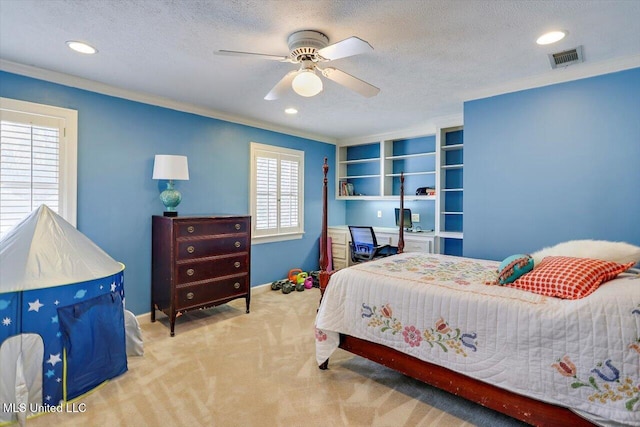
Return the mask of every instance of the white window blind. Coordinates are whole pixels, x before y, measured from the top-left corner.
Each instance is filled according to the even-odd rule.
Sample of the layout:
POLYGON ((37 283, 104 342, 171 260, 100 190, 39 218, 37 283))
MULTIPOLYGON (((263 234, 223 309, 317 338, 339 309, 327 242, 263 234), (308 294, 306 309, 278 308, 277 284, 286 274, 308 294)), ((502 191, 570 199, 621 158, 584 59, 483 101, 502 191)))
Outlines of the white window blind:
MULTIPOLYGON (((65 149, 67 119, 54 111, 54 115, 42 115, 43 107, 50 112, 57 108, 11 100, 1 99, 0 118, 0 236, 4 235, 7 231, 41 204, 45 204, 75 225, 75 161, 70 162, 65 149), (63 169, 68 166, 72 167, 73 171, 63 169), (73 183, 74 189, 65 188, 73 183), (33 112, 28 111, 34 106, 33 112), (74 179, 66 178, 71 175, 74 179), (24 111, 17 111, 18 107, 24 111), (68 201, 69 196, 74 198, 68 201)), ((75 158, 75 141, 71 158, 75 158)), ((58 109, 68 112, 73 110, 58 109)))
POLYGON ((262 241, 272 241, 295 238, 301 238, 303 231, 303 178, 304 152, 285 148, 251 143, 251 181, 250 202, 253 221, 253 227, 252 234, 254 239, 262 241))
POLYGON ((277 229, 277 220, 278 216, 277 207, 278 190, 277 169, 277 158, 257 157, 256 160, 256 210, 255 217, 256 229, 260 230, 277 229))
POLYGON ((280 227, 284 228, 291 227, 298 227, 299 223, 298 212, 299 208, 298 203, 298 185, 299 181, 298 164, 297 160, 281 159, 280 163, 281 167, 280 182, 280 214, 280 227))

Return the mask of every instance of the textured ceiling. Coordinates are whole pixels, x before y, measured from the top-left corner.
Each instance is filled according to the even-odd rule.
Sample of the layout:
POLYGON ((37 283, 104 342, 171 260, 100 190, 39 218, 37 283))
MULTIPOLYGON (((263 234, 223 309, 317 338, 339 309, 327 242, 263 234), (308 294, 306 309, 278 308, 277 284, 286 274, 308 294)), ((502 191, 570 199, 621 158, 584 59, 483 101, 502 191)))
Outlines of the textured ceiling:
POLYGON ((328 141, 368 136, 419 128, 435 118, 462 114, 464 100, 590 75, 599 72, 640 66, 640 1, 430 0, 173 0, 0 0, 0 67, 11 72, 18 64, 62 73, 117 88, 168 103, 185 104, 214 116, 312 135, 328 141), (215 50, 224 49, 288 55, 287 38, 291 32, 309 28, 325 33, 333 43, 354 35, 371 43, 374 52, 332 61, 331 65, 381 88, 378 96, 366 99, 326 79, 324 92, 314 98, 303 98, 292 93, 272 102, 262 98, 295 65, 252 58, 213 55, 215 50), (583 44, 585 63, 552 71, 546 54, 572 48, 583 44), (567 29, 568 36, 557 44, 545 47, 534 44, 537 37, 549 29, 567 29), (86 56, 68 50, 65 40, 83 40, 100 49, 98 55, 86 56), (297 116, 284 115, 283 110, 291 105, 300 111, 297 116))

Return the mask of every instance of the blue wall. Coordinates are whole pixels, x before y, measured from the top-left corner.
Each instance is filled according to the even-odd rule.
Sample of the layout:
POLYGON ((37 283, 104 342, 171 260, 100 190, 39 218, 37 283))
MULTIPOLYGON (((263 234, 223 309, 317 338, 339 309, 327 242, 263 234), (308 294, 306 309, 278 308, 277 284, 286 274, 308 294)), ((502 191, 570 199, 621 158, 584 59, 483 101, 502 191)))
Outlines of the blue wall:
MULTIPOLYGON (((354 200, 352 201, 346 201, 346 224, 351 225, 364 225, 378 227, 395 227, 395 208, 399 208, 399 201, 382 201, 368 200, 362 201, 354 200), (382 217, 378 219, 377 214, 378 210, 382 211, 382 217)), ((435 201, 431 200, 423 200, 419 201, 405 201, 405 208, 410 209, 413 214, 417 213, 420 214, 420 223, 413 223, 414 227, 418 226, 425 230, 433 230, 435 222, 435 201)))
POLYGON ((464 106, 465 133, 464 208, 464 256, 500 260, 513 253, 526 253, 567 240, 578 239, 602 239, 640 244, 640 68, 468 102, 464 106))
POLYGON ((151 216, 162 214, 163 207, 159 199, 159 182, 151 180, 154 154, 179 154, 188 156, 190 181, 177 181, 176 187, 184 196, 178 210, 182 214, 249 214, 249 142, 256 142, 281 146, 305 151, 305 237, 299 240, 252 246, 252 285, 262 284, 285 277, 290 268, 317 269, 319 253, 318 242, 321 223, 322 158, 329 158, 329 224, 344 224, 344 202, 336 202, 333 194, 335 175, 335 146, 315 141, 99 94, 0 71, 0 96, 78 110, 78 229, 114 258, 126 265, 125 280, 127 308, 137 314, 148 312, 150 304, 151 216))

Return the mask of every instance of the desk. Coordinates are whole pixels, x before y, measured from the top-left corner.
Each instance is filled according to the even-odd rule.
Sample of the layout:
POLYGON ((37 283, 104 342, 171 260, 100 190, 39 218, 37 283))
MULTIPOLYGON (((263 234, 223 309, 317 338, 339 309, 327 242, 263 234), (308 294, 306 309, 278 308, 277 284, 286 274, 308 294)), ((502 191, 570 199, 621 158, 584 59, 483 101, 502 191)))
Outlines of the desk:
MULTIPOLYGON (((347 267, 351 265, 349 245, 351 238, 349 231, 348 226, 330 226, 327 230, 328 235, 332 240, 332 251, 333 267, 335 270, 347 267)), ((435 247, 435 237, 434 232, 411 232, 405 231, 404 236, 405 245, 404 252, 417 252, 434 253, 435 247)), ((393 246, 397 246, 398 240, 398 228, 378 227, 374 227, 374 231, 379 245, 389 244, 393 246)))

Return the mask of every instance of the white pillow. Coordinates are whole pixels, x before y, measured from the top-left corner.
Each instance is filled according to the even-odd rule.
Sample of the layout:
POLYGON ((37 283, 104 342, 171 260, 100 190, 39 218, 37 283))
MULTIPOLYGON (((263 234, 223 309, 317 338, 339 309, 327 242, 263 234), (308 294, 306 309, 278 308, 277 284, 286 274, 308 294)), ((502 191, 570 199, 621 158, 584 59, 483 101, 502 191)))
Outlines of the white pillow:
POLYGON ((531 254, 531 256, 534 260, 534 268, 541 262, 544 257, 551 256, 563 256, 604 260, 624 264, 631 262, 640 263, 640 247, 623 242, 616 242, 597 240, 575 240, 561 243, 554 246, 545 248, 531 254))

